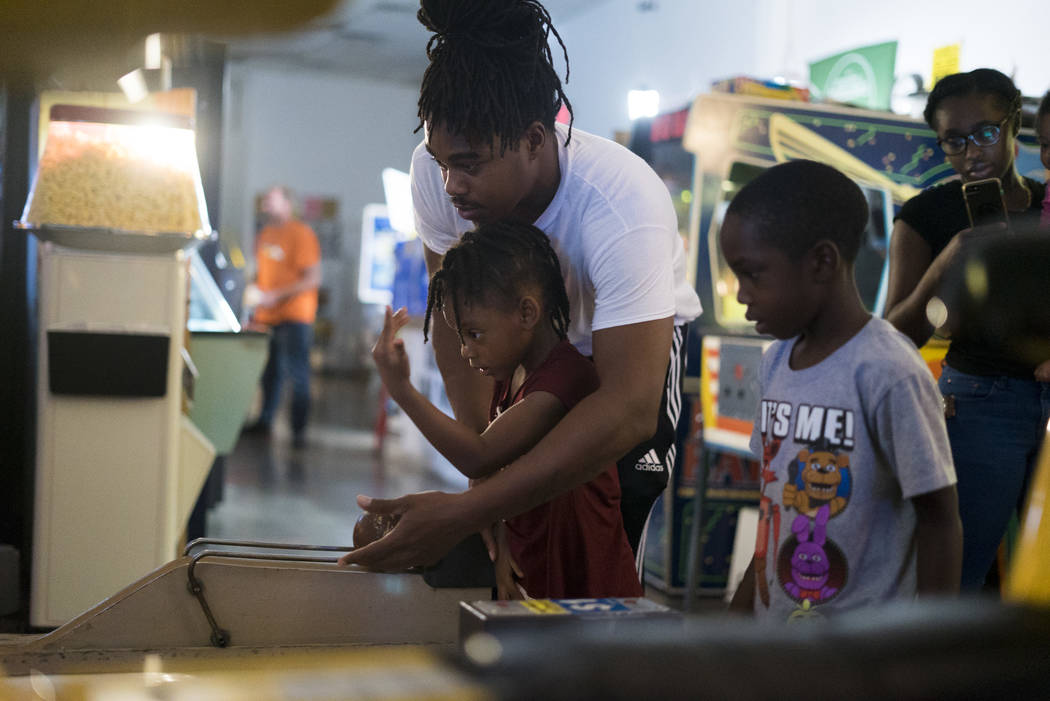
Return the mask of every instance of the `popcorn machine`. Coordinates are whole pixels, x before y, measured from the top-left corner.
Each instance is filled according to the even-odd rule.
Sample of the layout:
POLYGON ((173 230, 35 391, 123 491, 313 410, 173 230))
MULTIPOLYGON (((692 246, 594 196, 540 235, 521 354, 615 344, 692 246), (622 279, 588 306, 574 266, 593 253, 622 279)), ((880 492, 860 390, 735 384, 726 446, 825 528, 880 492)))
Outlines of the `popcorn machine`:
POLYGON ((30 622, 39 626, 55 626, 175 556, 188 516, 214 457, 214 447, 186 415, 192 400, 196 372, 185 348, 190 251, 201 241, 211 236, 190 119, 165 113, 54 104, 51 109, 45 147, 19 226, 39 238, 38 396, 37 447, 30 622))

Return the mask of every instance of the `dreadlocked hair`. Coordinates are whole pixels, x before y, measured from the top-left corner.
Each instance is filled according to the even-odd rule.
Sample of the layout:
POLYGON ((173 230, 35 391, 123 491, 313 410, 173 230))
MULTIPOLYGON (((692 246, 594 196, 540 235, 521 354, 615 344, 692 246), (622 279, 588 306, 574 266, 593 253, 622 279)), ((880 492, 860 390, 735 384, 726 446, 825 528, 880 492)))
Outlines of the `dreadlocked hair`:
POLYGON ((548 41, 552 33, 561 47, 566 66, 565 83, 569 78, 568 58, 564 43, 552 24, 549 13, 538 0, 421 0, 417 18, 433 35, 425 48, 429 63, 423 77, 418 105, 419 131, 425 123, 442 125, 454 134, 461 134, 472 141, 494 144, 499 139, 501 157, 508 148, 514 149, 528 125, 537 120, 552 131, 559 108, 563 103, 570 115, 569 131, 564 144, 569 144, 573 120, 571 104, 563 90, 548 41))
POLYGON ((424 324, 424 340, 427 340, 434 309, 450 308, 457 324, 462 306, 480 303, 512 308, 531 287, 538 287, 542 294, 542 301, 552 327, 560 339, 566 338, 569 321, 569 305, 558 257, 545 233, 530 224, 506 221, 482 224, 464 234, 459 243, 445 254, 441 269, 434 274, 430 282, 424 324))

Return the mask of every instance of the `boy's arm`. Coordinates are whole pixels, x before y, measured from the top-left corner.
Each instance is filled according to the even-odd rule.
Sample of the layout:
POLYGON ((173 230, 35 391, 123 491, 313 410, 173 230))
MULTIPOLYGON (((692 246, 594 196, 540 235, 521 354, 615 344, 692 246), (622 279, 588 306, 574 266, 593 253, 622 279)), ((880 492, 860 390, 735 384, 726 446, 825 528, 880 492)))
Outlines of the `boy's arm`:
POLYGON ((953 485, 911 498, 917 515, 917 592, 919 596, 948 596, 958 594, 960 586, 962 555, 962 525, 959 517, 956 487, 953 485))
POLYGON ((387 500, 360 497, 358 503, 370 512, 401 514, 398 526, 381 540, 343 556, 340 563, 365 565, 382 569, 396 569, 435 562, 459 541, 498 519, 515 516, 595 477, 637 444, 655 433, 673 333, 673 316, 658 320, 602 329, 593 334, 594 361, 601 383, 600 388, 580 401, 533 449, 476 487, 460 494, 429 492, 387 500))

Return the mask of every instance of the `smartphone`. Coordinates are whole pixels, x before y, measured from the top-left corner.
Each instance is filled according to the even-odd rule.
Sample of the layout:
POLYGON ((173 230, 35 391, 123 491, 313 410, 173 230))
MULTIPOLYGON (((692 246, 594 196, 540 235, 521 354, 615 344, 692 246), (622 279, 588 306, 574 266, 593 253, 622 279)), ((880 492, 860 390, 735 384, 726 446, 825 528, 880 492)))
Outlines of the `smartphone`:
POLYGON ((990 178, 963 183, 963 193, 971 227, 1001 224, 1009 226, 1009 220, 1003 196, 1001 181, 997 178, 990 178))

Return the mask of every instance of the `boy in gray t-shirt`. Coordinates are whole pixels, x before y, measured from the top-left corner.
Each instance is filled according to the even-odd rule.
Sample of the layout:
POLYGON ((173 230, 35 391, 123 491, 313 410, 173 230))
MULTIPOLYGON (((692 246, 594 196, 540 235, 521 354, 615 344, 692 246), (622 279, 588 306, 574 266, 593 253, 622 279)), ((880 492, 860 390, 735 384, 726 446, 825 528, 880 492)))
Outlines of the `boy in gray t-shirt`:
POLYGON ((911 342, 884 320, 871 317, 862 305, 854 283, 853 264, 867 220, 867 204, 857 185, 833 168, 811 161, 793 161, 769 169, 741 190, 729 207, 720 235, 722 250, 739 283, 738 297, 759 332, 779 338, 764 354, 760 374, 761 400, 751 446, 762 459, 762 491, 756 552, 730 609, 753 612, 765 620, 783 621, 822 616, 916 595, 951 594, 958 592, 961 561, 961 533, 952 460, 936 386, 911 342))

